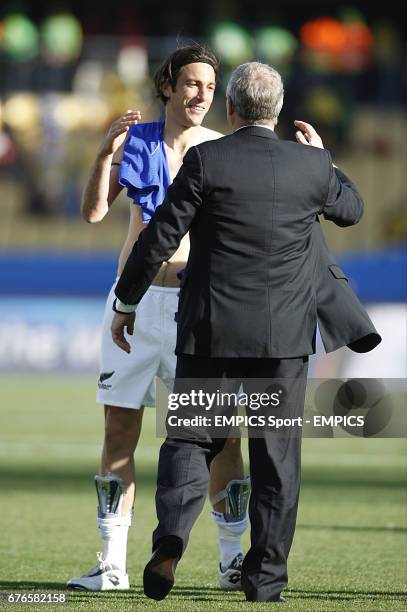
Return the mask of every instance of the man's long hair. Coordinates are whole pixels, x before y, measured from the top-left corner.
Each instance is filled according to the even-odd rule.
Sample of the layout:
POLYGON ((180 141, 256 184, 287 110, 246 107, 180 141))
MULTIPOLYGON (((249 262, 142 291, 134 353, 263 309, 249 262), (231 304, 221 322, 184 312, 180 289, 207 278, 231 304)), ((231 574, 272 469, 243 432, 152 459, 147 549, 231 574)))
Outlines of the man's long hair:
POLYGON ((155 95, 162 101, 165 106, 167 99, 162 90, 163 86, 169 82, 173 91, 175 91, 177 81, 181 68, 186 65, 193 63, 208 63, 214 70, 216 78, 219 70, 219 62, 211 49, 194 41, 192 44, 180 47, 168 57, 156 73, 154 79, 155 95))

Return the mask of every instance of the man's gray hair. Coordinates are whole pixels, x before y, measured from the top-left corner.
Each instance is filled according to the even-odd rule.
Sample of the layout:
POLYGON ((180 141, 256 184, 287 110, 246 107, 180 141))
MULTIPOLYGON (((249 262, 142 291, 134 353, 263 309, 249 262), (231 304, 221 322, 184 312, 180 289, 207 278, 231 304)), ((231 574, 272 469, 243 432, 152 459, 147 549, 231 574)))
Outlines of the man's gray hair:
POLYGON ((233 72, 228 82, 226 94, 231 100, 235 111, 241 118, 250 122, 259 122, 272 120, 276 122, 282 107, 283 101, 284 91, 282 79, 279 73, 269 65, 256 62, 250 62, 238 66, 233 72))

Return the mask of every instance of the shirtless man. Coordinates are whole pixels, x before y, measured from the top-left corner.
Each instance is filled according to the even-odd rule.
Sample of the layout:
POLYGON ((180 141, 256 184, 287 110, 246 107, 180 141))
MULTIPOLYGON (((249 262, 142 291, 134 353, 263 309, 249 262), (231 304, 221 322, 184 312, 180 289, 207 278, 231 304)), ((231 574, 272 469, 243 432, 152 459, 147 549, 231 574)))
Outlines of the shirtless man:
MULTIPOLYGON (((98 384, 97 402, 105 405, 105 436, 99 476, 95 477, 98 500, 97 524, 104 543, 104 551, 98 554, 98 563, 81 577, 72 578, 67 584, 69 588, 97 591, 130 588, 126 562, 128 529, 132 521, 136 483, 133 456, 140 435, 144 406, 155 406, 155 375, 168 382, 174 378, 176 359, 174 352, 176 337, 176 324, 174 318, 177 308, 179 285, 178 273, 185 267, 189 250, 189 241, 187 235, 177 252, 162 267, 139 306, 134 333, 129 339, 133 351, 127 355, 113 343, 110 331, 115 282, 107 300, 103 326, 100 376, 98 384)), ((219 132, 204 128, 201 124, 211 105, 215 90, 218 62, 211 51, 197 44, 179 48, 168 58, 155 76, 155 89, 164 106, 165 122, 141 123, 139 111, 129 111, 113 123, 101 145, 84 190, 82 202, 82 215, 88 223, 98 223, 104 218, 124 186, 131 200, 128 234, 119 258, 117 277, 121 274, 134 243, 164 198, 166 189, 177 173, 188 148, 204 141, 221 137, 219 132)), ((247 526, 248 481, 243 478, 243 466, 239 439, 230 439, 223 450, 212 463, 209 495, 213 505, 212 515, 218 527, 220 551, 219 584, 224 589, 240 589, 240 570, 243 556, 239 539, 247 526), (235 508, 242 508, 238 515, 235 508)))

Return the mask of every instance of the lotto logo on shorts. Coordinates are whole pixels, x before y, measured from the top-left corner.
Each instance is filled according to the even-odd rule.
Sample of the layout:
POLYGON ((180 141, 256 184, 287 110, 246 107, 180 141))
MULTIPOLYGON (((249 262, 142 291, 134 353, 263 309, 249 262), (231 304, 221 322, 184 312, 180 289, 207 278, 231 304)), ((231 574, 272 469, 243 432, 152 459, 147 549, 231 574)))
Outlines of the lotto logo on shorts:
POLYGON ((111 371, 113 372, 103 372, 101 373, 99 378, 98 385, 99 389, 108 390, 112 388, 112 385, 105 382, 105 381, 109 379, 114 375, 115 371, 111 371))

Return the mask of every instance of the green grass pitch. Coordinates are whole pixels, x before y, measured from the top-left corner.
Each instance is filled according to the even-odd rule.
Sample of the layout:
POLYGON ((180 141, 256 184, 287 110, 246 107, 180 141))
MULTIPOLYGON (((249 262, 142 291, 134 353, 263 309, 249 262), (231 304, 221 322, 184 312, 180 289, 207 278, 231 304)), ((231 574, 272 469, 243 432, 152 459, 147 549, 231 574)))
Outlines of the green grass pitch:
MULTIPOLYGON (((156 462, 161 441, 155 437, 154 410, 146 411, 142 436, 135 456, 138 480, 134 523, 129 535, 128 566, 132 589, 123 593, 75 593, 64 591, 66 580, 85 571, 96 562, 95 552, 101 548, 95 523, 96 503, 93 476, 97 472, 103 432, 102 408, 94 404, 94 381, 88 378, 16 377, 0 378, 0 559, 0 589, 5 592, 67 592, 68 601, 66 605, 42 604, 10 604, 0 600, 0 610, 46 610, 127 611, 150 610, 179 612, 269 610, 279 604, 248 604, 241 593, 224 593, 217 588, 218 547, 216 531, 207 505, 192 533, 189 547, 177 570, 176 584, 170 596, 162 602, 149 601, 143 596, 141 579, 143 568, 150 555, 151 534, 156 524, 154 502, 156 462)), ((407 550, 406 441, 399 439, 347 439, 305 439, 303 445, 303 481, 297 528, 289 563, 289 584, 283 611, 319 612, 340 611, 407 611, 405 584, 407 550)), ((249 535, 245 533, 244 544, 247 550, 249 535)))

